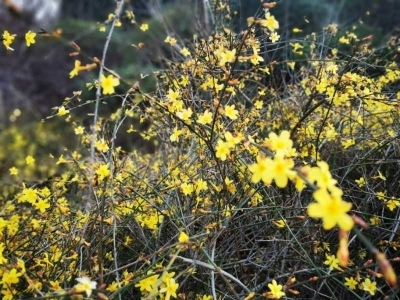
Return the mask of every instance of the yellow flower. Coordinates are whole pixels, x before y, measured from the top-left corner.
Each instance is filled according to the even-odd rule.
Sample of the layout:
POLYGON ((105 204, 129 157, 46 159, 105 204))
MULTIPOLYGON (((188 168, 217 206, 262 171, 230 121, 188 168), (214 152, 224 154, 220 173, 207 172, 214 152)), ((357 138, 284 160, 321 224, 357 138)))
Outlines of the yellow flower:
POLYGON ((98 139, 95 143, 95 148, 99 151, 104 153, 108 151, 109 148, 107 142, 103 139, 99 140, 98 139))
POLYGON ((219 56, 219 64, 220 66, 224 66, 227 63, 232 63, 235 61, 236 57, 236 49, 232 49, 234 50, 229 50, 221 52, 219 56))
POLYGON ((133 12, 134 11, 129 10, 131 11, 126 11, 126 18, 130 20, 134 20, 135 16, 133 12))
POLYGON ((376 195, 378 199, 379 200, 384 201, 386 200, 385 193, 387 192, 378 191, 377 193, 376 191, 376 195))
POLYGON ((202 179, 197 179, 195 182, 195 191, 198 193, 203 190, 204 190, 204 191, 208 189, 207 182, 202 179))
POLYGON ((334 255, 330 255, 326 254, 326 256, 327 260, 325 261, 324 262, 325 265, 328 265, 330 270, 339 269, 339 259, 334 255))
POLYGON ((175 127, 173 132, 170 137, 170 140, 173 142, 177 142, 179 141, 179 137, 183 132, 184 131, 180 130, 176 127, 175 127))
POLYGON ((186 57, 190 55, 190 52, 189 51, 185 46, 180 52, 182 55, 186 57))
POLYGON ((271 172, 272 166, 273 168, 273 163, 272 159, 268 157, 266 158, 259 156, 257 158, 257 162, 249 166, 249 169, 251 173, 252 171, 252 176, 251 180, 253 183, 257 183, 261 180, 263 181, 265 185, 269 185, 272 183, 273 177, 271 172))
POLYGON ((274 16, 272 16, 268 11, 265 16, 265 20, 259 20, 258 23, 263 27, 267 27, 269 31, 273 32, 279 29, 279 24, 277 20, 276 20, 274 16))
POLYGON ((254 107, 259 110, 262 109, 263 105, 263 102, 259 100, 258 100, 254 102, 254 107))
POLYGON ((35 203, 38 198, 38 196, 36 190, 31 188, 24 188, 22 191, 21 195, 18 197, 18 201, 19 203, 22 202, 35 203))
POLYGON ((377 216, 375 216, 369 219, 372 225, 379 225, 381 221, 381 219, 377 216))
POLYGON ((21 274, 24 274, 26 272, 25 263, 22 259, 17 258, 17 265, 21 272, 21 274))
POLYGON ((224 137, 226 141, 227 145, 228 143, 229 148, 234 148, 236 145, 240 143, 242 139, 238 136, 235 137, 228 131, 224 133, 224 137))
POLYGON ((279 39, 280 38, 280 34, 279 36, 276 32, 274 32, 270 34, 269 39, 270 39, 272 43, 276 43, 279 39))
POLYGON ((171 45, 172 46, 176 45, 177 41, 175 38, 168 36, 167 37, 164 41, 166 43, 171 45))
POLYGON ((378 283, 374 282, 371 282, 370 278, 366 278, 364 282, 362 284, 363 290, 368 292, 372 295, 375 295, 375 293, 377 289, 376 284, 378 283))
POLYGON ((61 164, 70 162, 71 161, 67 161, 63 156, 63 154, 61 154, 56 164, 59 165, 57 164, 61 164))
POLYGON ((382 175, 383 174, 379 171, 378 170, 378 175, 371 177, 371 179, 378 179, 378 178, 384 181, 386 181, 386 177, 382 175))
POLYGON ((228 144, 229 143, 227 143, 220 139, 221 140, 218 140, 216 147, 216 157, 222 159, 220 160, 225 161, 230 153, 230 148, 228 144))
POLYGON ((117 291, 120 286, 120 284, 119 284, 115 281, 112 282, 112 283, 107 286, 106 290, 111 293, 117 291))
POLYGON ((312 183, 316 182, 316 185, 321 188, 327 188, 334 187, 337 182, 335 179, 333 179, 329 170, 329 166, 326 162, 322 161, 318 161, 320 162, 317 162, 317 167, 312 167, 307 174, 307 179, 312 183))
POLYGON ((92 290, 96 289, 97 284, 95 281, 91 281, 88 277, 82 277, 80 278, 76 278, 76 281, 78 281, 78 283, 75 287, 75 289, 79 292, 85 292, 88 298, 89 297, 90 297, 92 293, 92 290))
POLYGON ((298 175, 297 175, 292 179, 294 184, 297 191, 300 192, 307 186, 306 182, 298 175))
POLYGON ((199 115, 197 122, 197 123, 202 124, 204 125, 209 124, 212 122, 213 118, 212 112, 211 112, 208 110, 206 110, 203 114, 199 115))
POLYGON ((74 64, 74 68, 69 74, 70 78, 72 78, 78 75, 79 71, 83 70, 85 68, 81 66, 81 62, 79 60, 75 60, 74 64))
POLYGON ((296 171, 293 171, 294 163, 293 159, 285 159, 284 157, 280 156, 276 156, 273 161, 272 168, 267 172, 270 172, 275 182, 278 187, 283 188, 287 186, 289 178, 290 179, 294 179, 296 175, 296 171))
POLYGON ((224 111, 225 116, 226 116, 232 120, 236 120, 238 117, 238 112, 235 108, 235 105, 233 104, 231 105, 226 105, 224 108, 225 113, 224 111))
POLYGON ((176 114, 178 118, 179 118, 189 124, 191 124, 191 120, 190 119, 193 113, 192 109, 190 107, 186 109, 184 109, 176 114))
POLYGON ((292 61, 294 62, 287 62, 287 65, 293 70, 294 70, 296 62, 292 61))
POLYGON ((146 31, 149 29, 149 25, 144 23, 144 25, 143 23, 140 27, 141 30, 145 32, 146 31))
POLYGON ((343 36, 340 38, 339 37, 339 42, 343 44, 350 44, 350 40, 347 38, 343 36))
POLYGON ((177 90, 169 89, 167 94, 166 97, 169 101, 173 102, 179 99, 180 97, 180 93, 178 89, 177 90))
POLYGON ((49 283, 51 287, 52 290, 57 291, 61 291, 62 289, 62 288, 59 281, 55 280, 57 281, 49 281, 49 283))
POLYGON ((58 111, 58 115, 61 116, 63 116, 69 113, 69 110, 68 110, 64 108, 66 107, 62 106, 60 107, 59 107, 58 111))
POLYGON ((400 202, 397 200, 393 198, 390 199, 385 202, 385 205, 391 210, 389 211, 393 211, 396 207, 400 206, 400 202))
POLYGON ((35 41, 36 33, 31 31, 30 29, 25 35, 25 38, 27 46, 30 47, 30 45, 35 43, 35 41))
POLYGON ((187 243, 189 241, 189 237, 186 233, 182 231, 179 236, 178 239, 179 243, 187 243))
POLYGON ((360 179, 354 181, 357 183, 358 187, 362 187, 365 186, 365 181, 364 177, 360 177, 360 179))
POLYGON ((19 282, 19 278, 22 274, 16 272, 18 271, 14 268, 9 271, 5 271, 3 274, 1 282, 4 285, 8 285, 15 284, 19 282))
POLYGON ((285 228, 286 226, 286 220, 280 219, 282 220, 272 221, 272 223, 280 229, 285 228))
POLYGON ((358 282, 352 277, 348 278, 349 277, 345 277, 345 281, 346 279, 345 285, 349 287, 352 291, 353 290, 357 287, 358 282))
POLYGON ((9 169, 10 173, 10 175, 18 175, 19 171, 16 167, 13 167, 9 169))
POLYGON ((348 139, 346 140, 341 142, 341 143, 343 147, 343 149, 346 149, 354 145, 355 144, 355 140, 353 139, 348 139))
POLYGON ((115 91, 114 87, 118 86, 120 83, 118 78, 113 78, 115 77, 111 74, 107 77, 105 77, 102 73, 101 78, 101 86, 103 90, 102 93, 104 94, 102 95, 113 94, 115 91))
POLYGON ((4 300, 11 300, 15 299, 15 295, 17 294, 17 291, 10 287, 6 286, 1 290, 2 298, 4 300))
POLYGON ((84 133, 84 128, 83 126, 79 126, 74 129, 76 135, 80 135, 84 133))
POLYGON ((301 55, 302 54, 304 53, 299 49, 302 49, 303 47, 301 44, 296 42, 297 43, 291 44, 291 45, 293 49, 293 52, 301 55))
POLYGON ((110 174, 110 170, 108 169, 108 165, 104 164, 102 165, 96 170, 96 174, 98 175, 100 181, 104 179, 104 178, 109 176, 110 174))
POLYGON ((10 46, 14 40, 16 36, 16 34, 10 34, 6 29, 2 35, 2 37, 3 43, 7 50, 13 50, 10 46))
POLYGON ((153 275, 141 280, 140 280, 138 284, 135 285, 135 287, 139 287, 141 292, 150 292, 153 290, 153 286, 157 283, 158 277, 158 275, 153 275))
POLYGON ((50 205, 47 200, 40 199, 38 202, 34 203, 34 205, 36 209, 40 210, 41 213, 43 213, 47 210, 46 209, 50 207, 50 205))
POLYGON ((272 283, 268 284, 268 288, 269 286, 271 296, 275 299, 279 299, 285 296, 285 292, 282 291, 283 287, 282 285, 278 285, 276 281, 277 280, 272 280, 272 283))
POLYGON ((181 188, 183 193, 185 194, 183 195, 188 195, 192 194, 195 190, 195 188, 193 184, 183 183, 182 185, 181 183, 181 188))
POLYGON ((4 243, 0 243, 0 264, 4 264, 7 263, 7 259, 3 256, 3 251, 5 250, 5 246, 4 243))
POLYGON ((176 292, 177 288, 178 290, 179 285, 180 284, 176 283, 174 278, 171 278, 167 280, 165 288, 160 289, 160 293, 165 293, 165 300, 169 300, 171 296, 175 298, 177 297, 176 292))
POLYGON ((321 188, 313 193, 313 197, 318 202, 309 204, 307 211, 309 216, 313 218, 321 218, 323 223, 323 228, 326 230, 332 229, 337 224, 342 230, 350 231, 354 225, 354 221, 347 213, 351 208, 352 204, 344 201, 341 198, 342 191, 338 188, 330 188, 330 194, 325 188, 321 188))
POLYGON ((295 155, 295 151, 292 147, 294 142, 290 139, 290 135, 289 131, 286 131, 286 130, 281 132, 279 136, 277 135, 273 132, 270 133, 267 140, 267 144, 269 149, 275 152, 275 155, 280 156, 293 156, 294 153, 295 155))
POLYGON ((26 164, 29 165, 33 165, 35 161, 35 159, 31 156, 27 156, 26 159, 26 164))

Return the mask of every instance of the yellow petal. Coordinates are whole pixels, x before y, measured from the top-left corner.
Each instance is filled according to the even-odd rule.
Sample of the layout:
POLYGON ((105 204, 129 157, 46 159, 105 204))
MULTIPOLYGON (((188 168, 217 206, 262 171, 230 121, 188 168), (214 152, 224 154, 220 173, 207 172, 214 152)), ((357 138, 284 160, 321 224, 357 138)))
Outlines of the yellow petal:
POLYGON ((313 218, 320 218, 322 217, 324 213, 322 209, 321 210, 321 205, 317 203, 312 203, 308 205, 307 211, 308 215, 313 218))

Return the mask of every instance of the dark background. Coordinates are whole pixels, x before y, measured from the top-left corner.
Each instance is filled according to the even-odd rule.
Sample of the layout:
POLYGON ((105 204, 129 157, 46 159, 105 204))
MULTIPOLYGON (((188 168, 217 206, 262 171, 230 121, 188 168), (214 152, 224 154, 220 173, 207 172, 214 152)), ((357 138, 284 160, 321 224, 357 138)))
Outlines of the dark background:
MULTIPOLYGON (((1 123, 7 123, 7 114, 14 109, 23 106, 27 121, 31 116, 35 119, 41 118, 51 113, 51 107, 57 106, 74 90, 82 89, 82 84, 93 78, 94 74, 69 80, 68 75, 73 66, 74 59, 67 55, 74 50, 67 44, 73 40, 79 44, 87 57, 100 57, 105 39, 105 34, 101 34, 95 29, 96 23, 106 20, 109 13, 115 11, 115 0, 69 0, 63 2, 60 19, 52 27, 64 30, 61 40, 39 38, 37 44, 33 47, 27 48, 20 45, 23 41, 15 43, 15 50, 12 54, 2 49, 0 57, 0 87, 1 123)), ((169 55, 164 42, 165 37, 169 34, 179 37, 184 40, 190 37, 201 26, 201 22, 195 22, 202 16, 199 7, 201 0, 138 0, 125 2, 125 8, 133 10, 138 24, 145 22, 149 24, 151 29, 145 33, 139 30, 139 26, 125 22, 123 28, 116 30, 108 57, 108 66, 116 69, 129 80, 133 81, 139 79, 141 74, 150 73, 161 66, 160 57, 169 55), (130 46, 142 40, 148 46, 139 53, 130 46)), ((272 12, 280 23, 279 33, 283 39, 298 38, 312 32, 320 32, 323 27, 332 22, 338 23, 343 31, 352 29, 355 24, 362 37, 373 33, 375 46, 380 47, 392 35, 399 35, 400 29, 398 14, 400 10, 400 0, 283 0, 278 2, 272 12), (295 35, 290 31, 294 27, 302 28, 303 32, 295 35)), ((237 32, 246 27, 246 19, 260 11, 260 0, 231 0, 232 21, 230 25, 237 32)), ((30 23, 29 16, 7 16, 0 25, 1 32, 6 29, 21 36, 29 29, 40 31, 37 25, 30 23)), ((79 59, 88 63, 83 54, 79 59)), ((50 32, 52 28, 44 28, 50 32)))

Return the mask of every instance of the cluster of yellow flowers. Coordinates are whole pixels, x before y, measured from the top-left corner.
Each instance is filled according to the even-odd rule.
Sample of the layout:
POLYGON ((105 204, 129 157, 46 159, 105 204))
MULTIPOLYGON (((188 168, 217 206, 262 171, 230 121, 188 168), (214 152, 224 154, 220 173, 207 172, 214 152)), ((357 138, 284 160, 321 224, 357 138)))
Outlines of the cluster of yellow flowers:
MULTIPOLYGON (((5 30, 2 35, 2 38, 3 44, 7 50, 13 50, 13 48, 11 48, 11 45, 14 41, 17 35, 15 34, 10 34, 9 31, 5 30)), ((37 34, 34 32, 30 30, 25 35, 25 40, 27 47, 28 47, 35 43, 35 38, 37 34)))

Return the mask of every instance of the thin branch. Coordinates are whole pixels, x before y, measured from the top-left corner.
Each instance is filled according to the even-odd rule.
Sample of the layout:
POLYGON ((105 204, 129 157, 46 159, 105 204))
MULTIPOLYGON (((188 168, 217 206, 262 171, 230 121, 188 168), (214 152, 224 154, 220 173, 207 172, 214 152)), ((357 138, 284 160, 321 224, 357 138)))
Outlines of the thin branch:
MULTIPOLYGON (((186 257, 177 256, 176 257, 177 258, 183 261, 184 262, 194 265, 198 265, 199 266, 204 267, 213 271, 215 271, 219 272, 223 275, 227 277, 232 280, 238 284, 248 293, 250 293, 250 290, 238 279, 232 275, 223 270, 212 265, 198 260, 185 258, 186 257)), ((176 256, 174 255, 171 256, 174 257, 176 256)))

